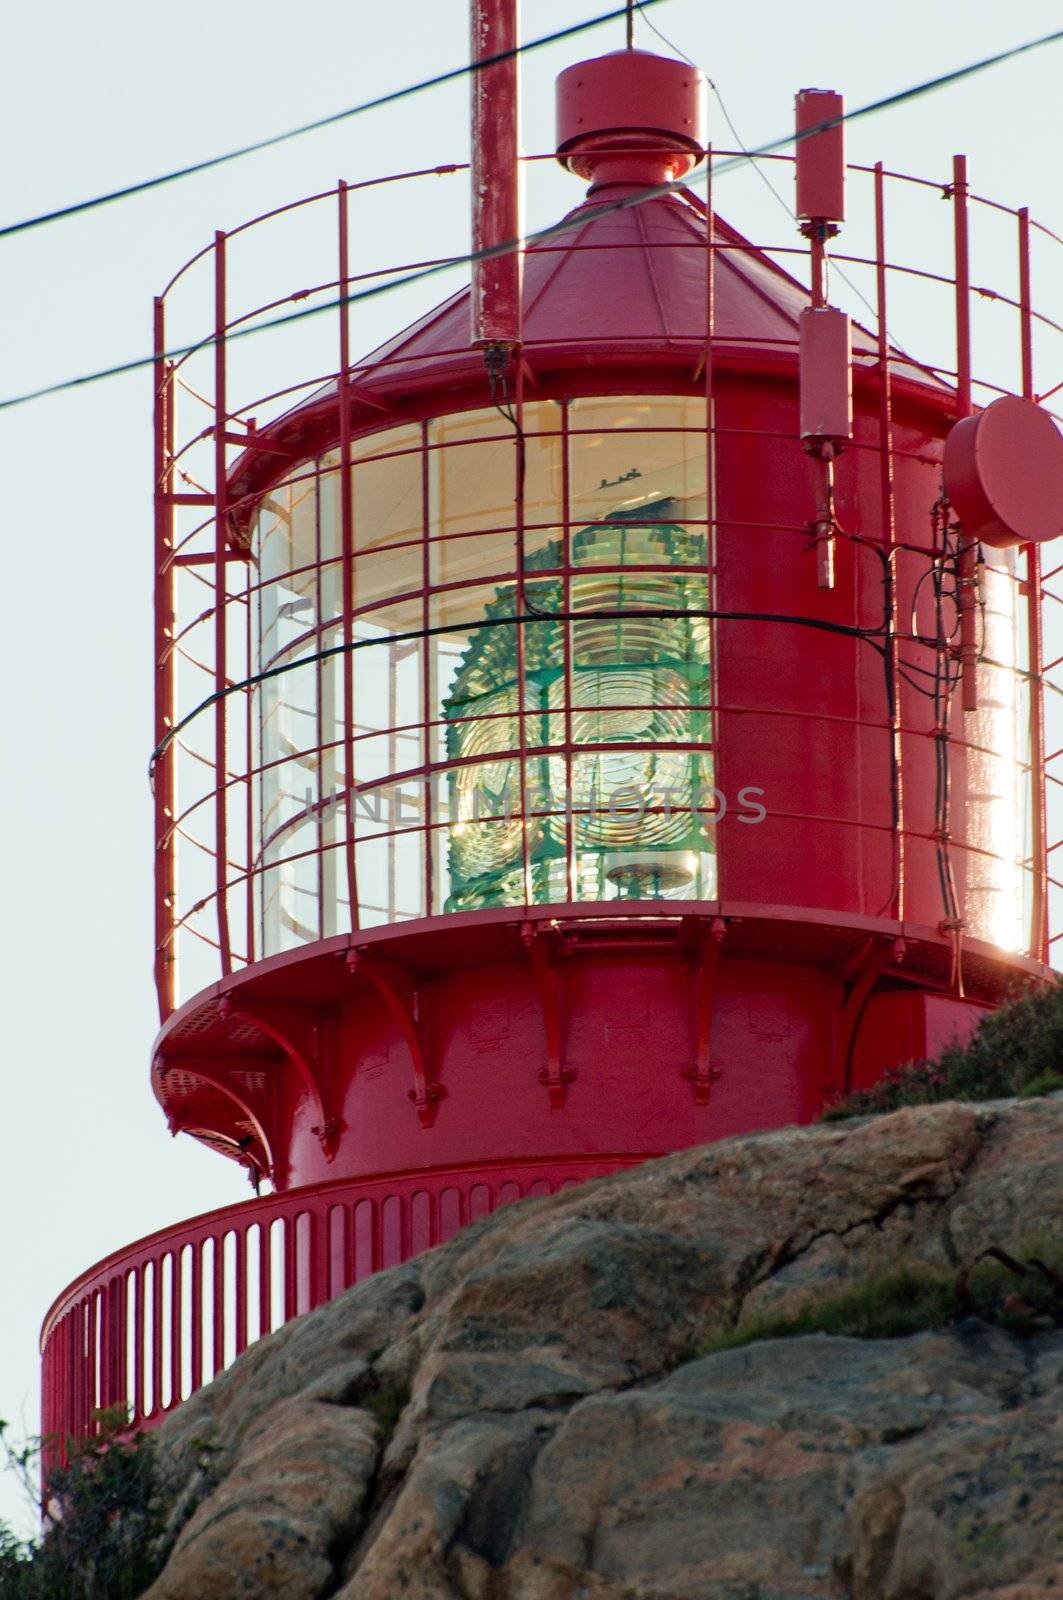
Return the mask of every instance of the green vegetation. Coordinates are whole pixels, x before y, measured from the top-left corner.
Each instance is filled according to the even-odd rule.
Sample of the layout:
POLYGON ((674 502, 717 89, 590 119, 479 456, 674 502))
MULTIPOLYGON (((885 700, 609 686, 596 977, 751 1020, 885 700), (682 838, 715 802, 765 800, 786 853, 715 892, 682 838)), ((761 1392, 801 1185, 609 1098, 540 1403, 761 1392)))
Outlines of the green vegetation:
MULTIPOLYGON (((49 1470, 49 1521, 41 1538, 25 1542, 0 1523, 0 1600, 134 1600, 148 1588, 162 1566, 156 1552, 160 1526, 152 1501, 155 1481, 154 1448, 150 1435, 129 1431, 124 1407, 97 1414, 99 1432, 90 1440, 68 1443, 66 1464, 49 1470)), ((16 1449, 7 1439, 7 1425, 0 1422, 0 1446, 6 1454, 7 1464, 35 1501, 42 1440, 16 1449)))
POLYGON ((1030 1255, 1021 1261, 992 1247, 969 1268, 958 1273, 913 1266, 858 1282, 811 1301, 795 1314, 756 1315, 715 1336, 697 1352, 702 1356, 756 1342, 818 1333, 861 1338, 895 1338, 942 1327, 972 1316, 1025 1338, 1063 1326, 1063 1252, 1057 1248, 1052 1259, 1030 1255))
POLYGON ((935 1060, 904 1064, 873 1087, 851 1095, 827 1109, 822 1120, 828 1121, 892 1111, 903 1106, 932 1104, 950 1100, 981 1101, 1013 1097, 1030 1097, 1063 1090, 1063 983, 1055 982, 1028 991, 1009 1005, 985 1016, 968 1044, 948 1046, 935 1060))
MULTIPOLYGON (((155 1443, 151 1434, 131 1430, 124 1406, 96 1414, 98 1432, 91 1440, 67 1442, 67 1463, 48 1468, 49 1517, 41 1537, 23 1540, 0 1521, 0 1600, 137 1600, 159 1575, 166 1558, 162 1510, 156 1499, 155 1443)), ((46 1442, 38 1439, 18 1449, 9 1440, 6 1424, 0 1420, 0 1463, 18 1478, 32 1506, 40 1503, 39 1483, 46 1442)), ((409 1387, 393 1381, 377 1384, 361 1401, 389 1438, 409 1398, 409 1387)), ((184 1504, 185 1515, 217 1486, 219 1445, 209 1438, 194 1440, 200 1473, 195 1499, 184 1504)))
POLYGON ((394 1432, 400 1417, 409 1402, 410 1392, 408 1383, 386 1382, 374 1387, 361 1402, 375 1419, 385 1439, 389 1439, 394 1432))

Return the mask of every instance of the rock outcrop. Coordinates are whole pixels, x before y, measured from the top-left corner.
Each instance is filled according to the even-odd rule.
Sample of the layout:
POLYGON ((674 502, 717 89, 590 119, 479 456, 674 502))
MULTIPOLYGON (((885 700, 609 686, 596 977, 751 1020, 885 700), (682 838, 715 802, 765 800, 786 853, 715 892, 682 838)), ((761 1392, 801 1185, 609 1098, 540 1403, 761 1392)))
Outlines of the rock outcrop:
POLYGON ((440 1248, 372 1279, 261 1342, 159 1429, 159 1465, 173 1548, 149 1600, 320 1600, 820 1600, 1063 1600, 1063 1332, 1022 1339, 974 1320, 893 1340, 812 1335, 703 1354, 712 1337, 757 1313, 796 1310, 827 1289, 910 1263, 956 1271, 990 1244, 1020 1253, 1032 1238, 1063 1245, 1063 1099, 913 1109, 858 1123, 777 1132, 690 1150, 605 1180, 497 1212, 440 1248))

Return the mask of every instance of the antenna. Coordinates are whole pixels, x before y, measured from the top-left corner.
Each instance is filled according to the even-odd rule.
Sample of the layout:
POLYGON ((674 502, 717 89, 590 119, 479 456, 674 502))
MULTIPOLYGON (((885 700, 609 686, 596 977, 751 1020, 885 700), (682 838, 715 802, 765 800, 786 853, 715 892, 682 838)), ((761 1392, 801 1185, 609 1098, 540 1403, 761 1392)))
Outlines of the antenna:
POLYGON ((635 0, 626 0, 626 47, 629 51, 634 48, 634 30, 635 8, 635 0))

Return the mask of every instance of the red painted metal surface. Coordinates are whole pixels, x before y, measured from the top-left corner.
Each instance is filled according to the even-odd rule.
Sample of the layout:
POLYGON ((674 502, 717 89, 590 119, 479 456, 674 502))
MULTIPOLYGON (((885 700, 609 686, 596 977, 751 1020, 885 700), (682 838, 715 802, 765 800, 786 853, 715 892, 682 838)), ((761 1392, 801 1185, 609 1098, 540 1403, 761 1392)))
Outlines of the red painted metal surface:
MULTIPOLYGON (((154 572, 155 742, 157 748, 172 732, 174 716, 174 623, 172 570, 174 508, 173 504, 174 400, 173 367, 166 359, 164 300, 159 297, 154 304, 154 572)), ((155 986, 162 1012, 172 1009, 175 1000, 172 931, 175 906, 174 763, 166 762, 153 777, 155 837, 155 986)))
POLYGON ((795 98, 795 121, 798 140, 796 154, 796 215, 802 222, 839 223, 845 220, 845 146, 844 97, 834 91, 803 88, 795 98))
POLYGON ((610 184, 663 184, 688 176, 702 157, 704 84, 700 72, 690 65, 631 48, 572 65, 558 76, 556 101, 559 157, 570 171, 592 182, 592 193, 610 184))
POLYGON ((268 1200, 173 1230, 95 1269, 64 1295, 45 1328, 46 1414, 60 1431, 85 1431, 99 1399, 125 1396, 149 1420, 277 1319, 442 1236, 443 1191, 508 1198, 538 1175, 552 1184, 729 1134, 813 1118, 828 1097, 968 1028, 1018 981, 1036 981, 1063 929, 1052 855, 1063 838, 1063 665, 1055 552, 981 553, 942 499, 942 461, 953 426, 1009 389, 1006 372, 976 367, 987 315, 1034 402, 1034 357, 1055 375, 1059 327, 1034 299, 1035 260, 1062 243, 1029 218, 973 196, 962 157, 941 181, 849 168, 855 224, 834 257, 874 292, 874 328, 852 303, 851 425, 832 351, 805 367, 823 393, 801 384, 801 328, 841 321, 826 248, 841 214, 833 134, 804 144, 811 227, 771 247, 750 242, 717 215, 718 184, 649 195, 645 187, 696 159, 695 73, 631 50, 562 75, 562 156, 597 192, 525 251, 520 360, 501 380, 469 338, 478 311, 466 289, 372 350, 356 295, 421 264, 369 257, 374 198, 465 178, 460 165, 327 191, 218 238, 169 285, 156 310, 157 978, 162 1016, 151 1081, 172 1127, 205 1141, 280 1191, 268 1200), (643 795, 639 822, 663 831, 678 811, 699 841, 687 877, 659 856, 590 887, 584 844, 602 809, 582 778, 589 751, 600 764, 649 757, 703 774, 684 799, 643 795), (475 776, 503 767, 521 778, 511 813, 513 881, 482 904, 461 877, 462 800, 475 776), (604 592, 623 640, 688 621, 698 642, 685 700, 665 675, 579 677, 587 622, 600 622, 604 592), (324 219, 338 254, 306 287, 240 299, 237 253, 269 259, 269 231, 324 219), (251 321, 305 304, 328 308, 335 352, 279 368, 267 395, 237 336, 251 321), (503 697, 470 715, 453 696, 489 627, 513 657, 503 697), (979 291, 970 274, 981 226, 1018 226, 1018 294, 979 291), (952 307, 945 341, 912 357, 889 324, 897 288, 952 307), (316 1244, 330 1207, 371 1203, 363 1256, 345 1239, 334 1271, 316 1244), (182 328, 197 272, 211 297, 198 351, 166 361, 163 317, 182 328), (921 251, 912 208, 952 201, 953 259, 921 251), (257 1253, 247 1227, 284 1222, 284 1254, 257 1253))
POLYGON ((837 308, 823 307, 803 310, 799 321, 800 437, 805 441, 830 441, 837 444, 850 440, 853 430, 851 328, 849 316, 837 308))
POLYGON ((124 1404, 134 1425, 152 1425, 228 1365, 253 1340, 330 1299, 376 1271, 395 1266, 449 1239, 462 1227, 514 1200, 546 1195, 627 1164, 622 1158, 607 1164, 576 1158, 518 1164, 501 1172, 487 1165, 409 1175, 385 1175, 373 1182, 312 1185, 295 1195, 266 1197, 217 1210, 156 1233, 112 1254, 69 1285, 49 1309, 42 1328, 43 1378, 42 1430, 51 1463, 59 1459, 67 1439, 92 1433, 93 1412, 124 1404))
POLYGON ((515 347, 520 344, 522 253, 511 246, 521 238, 519 81, 517 49, 519 45, 519 0, 471 0, 471 61, 494 63, 471 75, 472 129, 471 195, 472 199, 472 235, 471 340, 473 345, 515 347))
POLYGON ((1045 542, 1063 534, 1063 436, 1049 414, 1029 400, 1015 396, 1001 396, 976 415, 966 418, 950 432, 943 461, 945 488, 967 536, 997 547, 1045 542))

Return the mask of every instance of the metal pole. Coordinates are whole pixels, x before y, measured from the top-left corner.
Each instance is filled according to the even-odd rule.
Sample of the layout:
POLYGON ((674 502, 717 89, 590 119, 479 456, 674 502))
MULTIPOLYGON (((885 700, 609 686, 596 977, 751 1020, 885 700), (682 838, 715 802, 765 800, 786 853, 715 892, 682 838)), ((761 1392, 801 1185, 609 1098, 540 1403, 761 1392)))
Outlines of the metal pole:
MULTIPOLYGON (((245 785, 244 808, 245 858, 244 916, 245 927, 244 946, 248 965, 255 963, 258 940, 256 931, 255 898, 261 863, 256 860, 255 835, 255 789, 260 780, 255 771, 255 715, 260 712, 261 693, 249 688, 244 693, 244 717, 245 785)), ((258 631, 255 625, 259 611, 261 595, 258 563, 250 559, 245 565, 246 577, 244 596, 244 657, 246 674, 251 675, 256 659, 258 631)), ((263 754, 259 749, 259 763, 261 767, 263 754)), ((249 435, 254 420, 249 418, 249 435)))
POLYGON ((421 741, 420 762, 426 777, 424 788, 424 842, 423 915, 435 915, 435 850, 436 846, 434 793, 436 752, 435 707, 434 699, 438 674, 433 660, 438 648, 428 632, 431 622, 431 513, 429 431, 427 420, 421 423, 420 467, 421 471, 421 579, 422 583, 421 614, 425 636, 421 644, 421 741))
POLYGON ((519 0, 471 0, 471 59, 474 63, 510 52, 506 58, 471 74, 472 290, 471 294, 472 344, 483 346, 519 347, 521 337, 522 251, 512 247, 521 236, 519 145, 519 0))
POLYGON ((898 922, 903 922, 905 913, 905 870, 903 776, 900 696, 896 554, 895 498, 892 465, 892 395, 888 337, 884 175, 883 163, 879 162, 874 169, 879 387, 879 433, 881 536, 889 562, 889 664, 892 688, 892 704, 889 708, 891 752, 891 804, 894 839, 894 873, 892 913, 898 922))
MULTIPOLYGON (((957 420, 969 417, 972 409, 969 239, 968 224, 968 174, 966 156, 956 154, 954 158, 952 191, 954 215, 957 402, 957 420)), ((967 539, 960 558, 959 583, 961 685, 961 704, 964 712, 978 709, 977 654, 977 542, 967 539)))
POLYGON ((354 658, 351 646, 353 639, 353 493, 351 457, 350 374, 350 342, 348 297, 349 287, 349 242, 348 185, 341 179, 337 186, 339 241, 339 327, 340 357, 339 388, 342 641, 344 645, 343 666, 343 749, 344 791, 341 822, 345 829, 344 855, 351 932, 359 927, 359 908, 355 854, 354 761, 354 658))
MULTIPOLYGON (((1026 595, 1028 630, 1030 780, 1031 784, 1032 864, 1033 875, 1030 938, 1030 952, 1036 959, 1048 962, 1047 894, 1047 828, 1044 761, 1043 604, 1039 545, 1032 543, 1026 546, 1026 595)), ((1025 207, 1018 211, 1021 357, 1023 398, 1034 401, 1030 240, 1030 213, 1025 207)))
POLYGON ((215 335, 214 339, 215 397, 214 441, 215 513, 214 571, 215 639, 214 690, 216 695, 214 757, 215 874, 219 953, 223 976, 232 971, 227 898, 228 833, 227 822, 227 667, 227 472, 225 436, 228 424, 226 386, 226 234, 215 233, 215 335))
MULTIPOLYGON (((573 623, 567 622, 562 625, 562 642, 564 717, 565 835, 567 899, 572 903, 580 899, 580 880, 577 855, 578 826, 574 817, 575 798, 574 792, 573 733, 572 703, 573 699, 573 623)), ((561 404, 561 490, 562 604, 566 615, 572 612, 571 592, 572 588, 571 561, 572 536, 571 519, 570 400, 564 399, 561 404)))
MULTIPOLYGON (((704 377, 706 437, 706 518, 705 533, 707 602, 710 608, 717 607, 716 558, 717 521, 715 411, 715 374, 714 349, 716 295, 714 225, 713 149, 710 143, 706 151, 705 236, 706 264, 706 321, 704 377)), ((712 783, 723 792, 720 758, 723 742, 720 728, 718 626, 710 621, 709 676, 710 729, 712 744, 712 783)), ((717 878, 714 897, 718 902, 724 898, 723 878, 726 870, 723 852, 717 854, 717 878)), ((700 803, 700 765, 694 765, 692 798, 691 830, 695 821, 694 810, 700 803)))
MULTIPOLYGON (((174 608, 172 556, 173 551, 172 454, 174 383, 170 367, 165 358, 165 312, 163 299, 157 298, 154 304, 154 490, 155 587, 154 602, 155 686, 154 736, 157 749, 168 736, 173 726, 174 671, 173 666, 174 608)), ((174 777, 175 745, 172 741, 158 759, 153 777, 155 824, 155 980, 161 1019, 165 1020, 173 1009, 175 996, 174 899, 175 894, 174 777)))
MULTIPOLYGON (((202 1239, 196 1239, 192 1245, 191 1262, 191 1328, 190 1349, 191 1367, 190 1380, 192 1392, 202 1386, 204 1366, 203 1354, 204 1314, 204 1252, 202 1239)), ((268 1229, 268 1224, 264 1224, 264 1229, 268 1229)))

